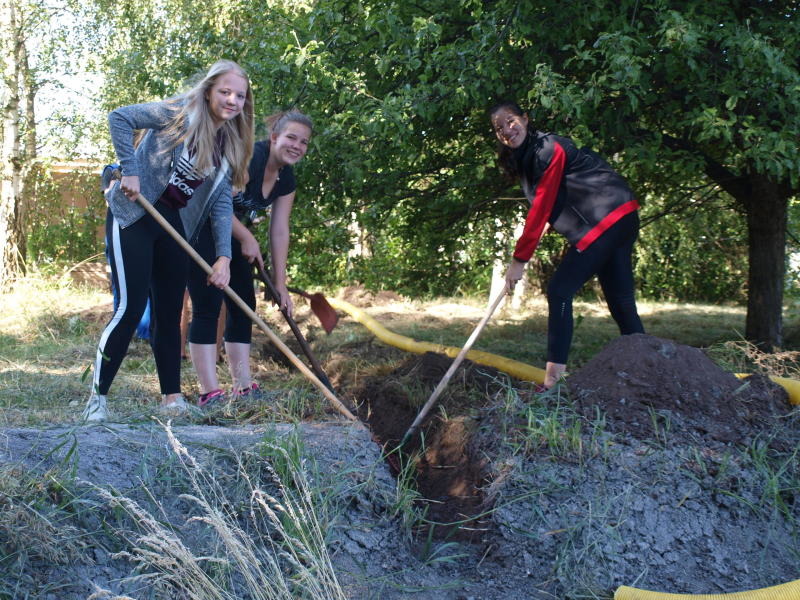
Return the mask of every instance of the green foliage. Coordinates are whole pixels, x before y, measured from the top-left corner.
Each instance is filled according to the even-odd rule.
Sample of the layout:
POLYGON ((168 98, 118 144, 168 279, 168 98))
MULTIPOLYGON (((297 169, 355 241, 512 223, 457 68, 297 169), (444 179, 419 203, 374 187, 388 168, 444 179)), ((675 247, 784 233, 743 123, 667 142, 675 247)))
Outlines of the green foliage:
POLYGON ((787 276, 786 280, 787 296, 792 299, 797 300, 800 296, 800 197, 795 197, 789 204, 788 226, 787 263, 787 276))
POLYGON ((74 263, 85 259, 103 250, 102 228, 106 213, 105 203, 99 191, 99 180, 96 171, 88 168, 64 174, 56 180, 48 164, 38 163, 29 173, 27 189, 30 196, 24 200, 28 205, 27 235, 28 239, 28 258, 39 265, 68 262, 74 263))
MULTIPOLYGON (((597 1, 567 5, 549 0, 534 3, 433 0, 424 4, 341 0, 205 3, 96 0, 87 10, 97 12, 98 67, 109 76, 102 95, 105 107, 163 97, 180 91, 183 81, 221 56, 237 59, 251 75, 258 116, 297 104, 317 121, 311 151, 301 167, 289 263, 293 280, 300 284, 330 285, 360 281, 371 287, 389 287, 411 294, 455 293, 485 288, 494 255, 509 252, 495 238, 521 216, 516 204, 498 199, 520 193, 498 178, 486 109, 498 97, 512 97, 529 106, 535 124, 596 148, 630 179, 639 197, 648 199, 645 217, 677 212, 681 217, 662 227, 668 238, 643 251, 641 261, 648 269, 645 293, 660 297, 741 298, 742 254, 718 240, 744 240, 744 224, 732 216, 715 220, 716 203, 696 203, 697 191, 708 186, 709 164, 734 177, 762 176, 797 190, 800 185, 798 41, 797 7, 791 3, 670 3, 665 0, 597 1), (653 273, 668 256, 675 260, 669 274, 653 273), (700 266, 687 256, 707 256, 700 266), (669 247, 680 241, 680 253, 669 247)), ((727 185, 718 176, 710 193, 718 196, 727 185)))
POLYGON ((747 264, 747 241, 741 214, 720 200, 694 199, 681 202, 683 210, 677 214, 670 214, 649 223, 641 231, 636 250, 635 278, 643 297, 655 300, 678 300, 694 302, 714 301, 741 302, 746 301, 747 264))

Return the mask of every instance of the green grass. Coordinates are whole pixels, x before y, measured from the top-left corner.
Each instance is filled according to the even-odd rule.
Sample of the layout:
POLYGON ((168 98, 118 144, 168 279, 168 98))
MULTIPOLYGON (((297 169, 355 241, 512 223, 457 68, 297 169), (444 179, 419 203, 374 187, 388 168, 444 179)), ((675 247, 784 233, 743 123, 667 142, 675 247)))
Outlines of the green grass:
MULTIPOLYGON (((705 347, 731 340, 741 340, 744 329, 745 311, 743 307, 689 304, 639 302, 639 309, 648 334, 668 338, 687 345, 705 347)), ((391 313, 378 307, 368 311, 386 326, 396 332, 419 340, 459 347, 465 342, 485 311, 485 303, 475 299, 460 299, 445 298, 433 301, 407 303, 416 310, 405 313, 391 313), (444 303, 453 304, 454 316, 433 318, 427 315, 420 324, 420 315, 429 312, 444 303)), ((534 298, 526 301, 519 311, 503 306, 493 316, 475 344, 474 348, 543 367, 546 343, 547 307, 543 298, 534 298)), ((619 334, 603 301, 576 301, 574 309, 576 327, 570 357, 572 367, 579 367, 619 334)))
MULTIPOLYGON (((83 539, 125 551, 151 573, 157 573, 159 586, 197 585, 198 595, 236 574, 238 582, 251 576, 247 569, 255 560, 264 570, 252 576, 254 590, 266 585, 291 598, 298 580, 314 588, 309 588, 308 597, 338 597, 340 591, 325 550, 327 523, 334 522, 338 495, 348 496, 346 489, 335 493, 308 484, 319 476, 301 468, 300 440, 269 440, 250 458, 236 457, 236 474, 222 481, 218 472, 203 471, 176 441, 174 459, 140 476, 163 491, 185 495, 216 535, 213 559, 191 552, 152 515, 159 511, 155 495, 149 508, 108 491, 94 491, 117 509, 110 512, 101 532, 80 528, 99 499, 78 488, 66 463, 63 470, 32 478, 12 467, 0 472, 0 517, 10 553, 0 562, 0 598, 15 596, 8 584, 27 564, 42 560, 58 564, 64 552, 80 558, 86 550, 83 539), (274 539, 254 537, 219 507, 232 506, 260 512, 264 531, 280 532, 274 539), (303 566, 313 559, 315 574, 296 573, 289 582, 274 580, 288 563, 303 566), (267 495, 257 474, 266 460, 271 493, 267 495), (183 567, 181 580, 173 580, 164 565, 178 563, 183 567), (124 520, 139 527, 137 532, 119 529, 124 520)), ((13 293, 0 296, 0 427, 77 423, 89 389, 89 375, 97 342, 111 311, 108 291, 77 287, 63 280, 32 277, 20 281, 13 293)), ((500 420, 503 447, 513 455, 545 452, 555 459, 583 463, 604 453, 603 416, 581 418, 570 405, 562 387, 538 396, 508 383, 495 399, 503 412, 500 420)), ((800 362, 796 352, 763 355, 741 340, 745 314, 743 307, 639 303, 648 333, 703 348, 725 369, 798 377, 800 362)), ((353 391, 364 378, 386 375, 410 356, 376 340, 367 329, 344 315, 332 334, 325 335, 306 305, 298 300, 297 318, 342 399, 352 400, 353 391)), ((300 373, 253 353, 253 376, 262 386, 266 400, 236 403, 185 420, 213 425, 330 419, 335 412, 300 373)), ((408 337, 452 346, 462 345, 486 310, 485 300, 443 298, 428 302, 406 301, 366 309, 386 327, 408 337)), ((520 311, 505 308, 496 314, 473 347, 542 367, 546 339, 546 305, 539 298, 529 301, 520 311)), ((157 414, 158 384, 149 344, 135 340, 108 396, 116 422, 149 422, 157 414)), ((776 452, 760 439, 744 452, 763 480, 762 496, 753 500, 754 510, 771 510, 788 517, 798 489, 797 451, 776 452)), ((570 366, 577 369, 618 334, 602 302, 577 302, 576 329, 570 366)), ((413 485, 414 458, 403 460, 393 497, 387 499, 389 517, 397 520, 409 539, 427 522, 413 485)), ((568 533, 565 552, 589 556, 594 552, 587 532, 598 523, 613 528, 607 506, 598 506, 580 527, 568 533)), ((727 462, 716 465, 697 453, 698 478, 703 480, 714 468, 713 484, 723 494, 736 495, 735 488, 727 489, 727 462)), ((456 555, 451 545, 422 540, 421 561, 448 562, 456 555)), ((421 405, 428 395, 412 376, 391 382, 421 405)), ((259 306, 271 328, 295 348, 287 327, 270 307, 259 306)), ((655 446, 669 446, 672 424, 660 414, 651 414, 657 432, 655 446)), ((182 375, 183 390, 191 397, 198 393, 192 366, 185 362, 182 375)), ((218 370, 223 387, 231 384, 223 365, 218 370)), ((462 417, 439 410, 439 419, 462 417)), ((218 598, 230 591, 213 587, 218 598)), ((348 485, 346 476, 338 477, 338 485, 348 485)))
MULTIPOLYGON (((97 341, 110 314, 111 298, 108 291, 75 286, 63 278, 31 276, 20 281, 13 292, 0 297, 0 426, 75 422, 88 395, 89 379, 97 341)), ((718 362, 730 370, 758 371, 792 377, 800 373, 800 362, 794 352, 763 356, 742 342, 745 312, 743 307, 640 302, 640 311, 648 332, 680 343, 707 348, 718 362)), ((376 340, 366 328, 344 315, 331 335, 324 334, 307 306, 300 299, 296 316, 326 371, 339 390, 353 387, 364 376, 386 373, 409 355, 376 340)), ((443 298, 432 301, 406 301, 366 308, 388 329, 416 339, 461 347, 487 308, 482 298, 443 298)), ((247 405, 208 417, 206 422, 294 421, 324 418, 331 412, 325 400, 295 368, 282 366, 253 352, 253 373, 270 399, 259 406, 247 405)), ((519 311, 504 306, 489 322, 473 347, 542 367, 546 336, 546 307, 541 297, 528 300, 519 311)), ((158 396, 158 384, 149 343, 135 339, 108 396, 115 420, 134 422, 148 420, 155 412, 158 396)), ((579 368, 618 334, 602 301, 575 303, 576 324, 570 367, 579 368)), ((292 347, 297 347, 288 329, 273 309, 262 304, 259 309, 273 330, 292 347)), ((191 400, 199 391, 190 363, 184 363, 181 386, 191 400)), ((217 369, 222 386, 231 385, 227 369, 222 365, 217 369)), ((786 330, 791 330, 795 324, 787 319, 786 330)))

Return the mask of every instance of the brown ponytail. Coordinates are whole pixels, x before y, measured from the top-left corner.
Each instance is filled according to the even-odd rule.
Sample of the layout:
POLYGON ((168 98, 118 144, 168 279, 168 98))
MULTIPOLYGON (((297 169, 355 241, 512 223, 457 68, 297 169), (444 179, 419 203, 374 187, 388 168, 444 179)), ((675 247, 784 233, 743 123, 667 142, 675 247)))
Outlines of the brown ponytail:
POLYGON ((265 122, 269 130, 269 134, 280 134, 290 122, 295 122, 304 125, 313 133, 313 122, 308 116, 293 107, 292 109, 275 113, 265 118, 265 122))

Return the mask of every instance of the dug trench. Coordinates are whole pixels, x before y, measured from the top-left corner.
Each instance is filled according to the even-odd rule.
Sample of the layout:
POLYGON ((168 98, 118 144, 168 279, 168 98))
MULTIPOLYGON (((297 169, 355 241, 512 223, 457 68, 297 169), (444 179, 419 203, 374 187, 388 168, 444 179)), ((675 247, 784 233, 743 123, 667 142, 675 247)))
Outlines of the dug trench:
MULTIPOLYGON (((529 590, 524 597, 605 597, 618 586, 638 582, 642 587, 686 593, 730 592, 774 585, 798 578, 795 556, 800 555, 800 469, 796 455, 800 442, 800 413, 789 404, 785 391, 765 377, 753 376, 743 381, 716 365, 703 351, 665 339, 640 334, 616 338, 554 390, 538 395, 530 383, 516 381, 490 368, 464 361, 413 441, 399 453, 396 449, 408 428, 452 361, 437 354, 411 355, 392 354, 392 365, 354 380, 331 369, 328 374, 379 443, 394 475, 412 481, 417 493, 418 538, 456 541, 472 548, 487 573, 496 573, 497 598, 503 585, 529 590)), ((375 358, 386 349, 371 341, 362 352, 375 358)))
POLYGON ((452 360, 440 354, 428 353, 411 357, 387 375, 366 378, 354 393, 360 418, 366 423, 379 444, 394 475, 402 478, 404 469, 412 469, 411 481, 419 495, 418 506, 434 537, 472 540, 488 527, 488 521, 482 517, 490 506, 485 491, 492 478, 490 461, 480 441, 479 429, 480 415, 507 389, 506 378, 495 370, 466 361, 449 384, 431 417, 427 419, 419 433, 401 446, 401 442, 424 402, 445 374, 452 360))
MULTIPOLYGON (((330 369, 328 375, 337 383, 342 399, 355 405, 353 411, 369 429, 375 442, 381 447, 385 460, 395 478, 404 478, 418 493, 417 507, 427 524, 425 534, 440 538, 464 540, 476 539, 489 525, 482 515, 492 506, 485 492, 492 479, 491 466, 479 434, 480 415, 495 405, 498 397, 508 390, 509 378, 496 370, 466 360, 451 381, 418 435, 401 447, 400 443, 422 406, 451 364, 451 359, 443 355, 429 352, 422 355, 411 355, 389 372, 363 377, 354 385, 342 374, 330 369)), ((291 365, 269 342, 260 345, 260 355, 286 367, 291 365)))
MULTIPOLYGON (((451 359, 443 355, 430 353, 411 357, 388 374, 366 378, 354 393, 359 416, 369 427, 396 477, 410 465, 425 520, 434 525, 435 535, 470 539, 490 526, 485 517, 493 502, 488 492, 499 475, 492 469, 502 451, 498 446, 502 430, 514 437, 519 417, 503 408, 510 393, 527 402, 537 395, 530 383, 515 381, 492 368, 465 361, 418 435, 401 447, 400 442, 425 401, 450 367, 451 359)), ((667 427, 673 440, 685 443, 728 444, 736 442, 745 445, 771 428, 773 420, 791 412, 786 391, 763 376, 752 376, 744 382, 717 366, 701 350, 645 335, 619 337, 569 378, 568 389, 540 395, 539 402, 570 400, 577 416, 586 424, 600 415, 611 433, 644 441, 657 440, 667 427)))

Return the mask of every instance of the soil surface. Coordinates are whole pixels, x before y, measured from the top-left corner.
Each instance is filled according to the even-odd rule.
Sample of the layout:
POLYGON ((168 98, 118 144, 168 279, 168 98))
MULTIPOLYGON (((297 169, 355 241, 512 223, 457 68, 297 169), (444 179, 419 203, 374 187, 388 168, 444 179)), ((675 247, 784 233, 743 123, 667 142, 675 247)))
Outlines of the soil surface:
MULTIPOLYGON (((412 356, 392 372, 362 379, 346 396, 356 398, 358 414, 367 425, 334 423, 300 425, 306 464, 316 464, 319 484, 329 486, 339 512, 329 535, 329 547, 338 576, 350 598, 464 600, 610 598, 620 584, 673 593, 723 593, 754 589, 800 579, 800 460, 800 415, 788 404, 784 390, 763 377, 742 381, 718 368, 700 350, 644 334, 617 338, 560 386, 543 394, 494 370, 467 362, 457 373, 415 439, 400 454, 394 450, 419 409, 448 367, 451 359, 431 354, 412 356), (417 482, 416 513, 425 517, 408 525, 409 509, 398 509, 397 475, 417 482)), ((164 433, 158 425, 113 425, 97 427, 7 430, 1 433, 0 462, 43 472, 69 462, 80 480, 141 496, 141 479, 169 462, 164 433)), ((85 598, 94 584, 138 598, 149 597, 129 581, 135 565, 98 547, 88 561, 56 564, 41 560, 38 571, 21 580, 19 589, 48 600, 85 598), (63 584, 58 591, 41 593, 43 582, 63 584)), ((208 427, 193 425, 174 429, 201 461, 224 473, 219 454, 252 447, 265 436, 290 436, 292 427, 208 427)), ((167 517, 179 527, 191 513, 178 501, 169 502, 167 517)), ((159 477, 153 493, 169 499, 175 493, 173 477, 159 477)), ((99 501, 93 511, 111 511, 99 501)))

